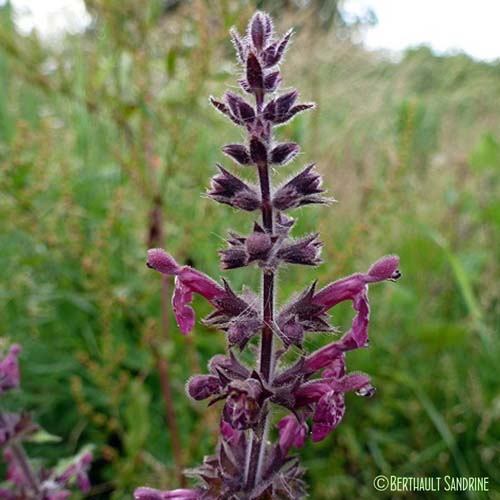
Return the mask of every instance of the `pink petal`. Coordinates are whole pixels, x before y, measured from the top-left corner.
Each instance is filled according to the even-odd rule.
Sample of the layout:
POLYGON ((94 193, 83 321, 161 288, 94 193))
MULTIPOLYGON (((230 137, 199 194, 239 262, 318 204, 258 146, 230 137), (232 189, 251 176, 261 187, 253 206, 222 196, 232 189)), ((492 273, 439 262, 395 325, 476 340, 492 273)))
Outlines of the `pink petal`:
POLYGON ((180 271, 177 279, 179 279, 185 287, 192 291, 201 295, 210 302, 217 298, 225 295, 225 291, 219 284, 203 273, 188 266, 183 266, 180 271))
POLYGON ((398 270, 399 260, 397 256, 392 255, 384 257, 371 266, 367 274, 358 273, 339 280, 328 285, 318 292, 312 299, 313 303, 324 306, 324 312, 333 307, 337 304, 345 300, 354 300, 357 295, 367 289, 367 283, 374 283, 386 280, 394 280, 399 278, 400 274, 398 270))
POLYGON ((381 281, 389 279, 394 279, 394 276, 398 269, 399 263, 399 257, 395 255, 390 255, 384 257, 380 259, 374 264, 369 268, 368 275, 378 281, 381 281))
POLYGON ((368 344, 368 329, 370 313, 370 309, 367 294, 362 292, 354 301, 353 304, 354 309, 357 313, 353 320, 350 334, 357 347, 366 347, 368 344))
POLYGON ((172 306, 177 323, 183 335, 188 333, 193 330, 195 323, 195 314, 193 309, 188 305, 192 302, 193 296, 192 291, 183 284, 184 283, 176 276, 174 292, 172 299, 172 306))
POLYGON ((316 407, 313 417, 312 439, 314 443, 322 440, 339 425, 345 413, 345 406, 343 393, 339 393, 332 391, 323 396, 316 407))
POLYGON ((280 421, 276 426, 279 430, 279 444, 281 451, 284 457, 288 452, 292 445, 298 448, 303 446, 306 440, 308 431, 307 424, 299 422, 294 415, 289 415, 280 420, 280 421))
POLYGON ((366 287, 366 281, 363 274, 358 273, 343 279, 339 280, 328 285, 314 295, 312 302, 319 305, 323 306, 324 311, 326 311, 343 301, 348 300, 353 300, 356 295, 363 291, 366 287))
POLYGON ((345 376, 341 379, 336 382, 332 382, 332 387, 335 391, 344 393, 346 392, 359 390, 369 385, 371 381, 370 377, 366 374, 359 372, 354 372, 345 376))
POLYGON ((180 267, 172 256, 162 249, 158 248, 148 250, 148 256, 147 265, 151 268, 160 272, 167 275, 174 275, 178 273, 181 268, 180 267))

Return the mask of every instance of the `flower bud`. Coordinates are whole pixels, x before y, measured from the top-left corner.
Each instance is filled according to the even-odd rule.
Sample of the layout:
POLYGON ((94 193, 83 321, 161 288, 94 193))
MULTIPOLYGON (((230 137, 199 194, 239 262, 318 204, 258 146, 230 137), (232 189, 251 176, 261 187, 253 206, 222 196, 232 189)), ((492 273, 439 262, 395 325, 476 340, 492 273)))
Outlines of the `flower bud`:
POLYGON ((222 150, 223 152, 237 163, 241 165, 250 165, 251 161, 250 155, 248 149, 244 145, 238 144, 231 144, 223 147, 222 150))
POLYGON ((228 388, 228 393, 223 412, 224 419, 235 429, 240 430, 244 430, 253 427, 257 422, 259 418, 262 403, 265 398, 265 392, 260 381, 252 378, 242 381, 236 380, 231 383, 228 388))
POLYGON ((269 45, 264 51, 262 55, 262 60, 263 58, 265 68, 269 68, 279 64, 285 52, 292 35, 293 30, 289 30, 280 40, 269 45))
POLYGON ((288 112, 293 105, 296 101, 299 95, 297 90, 293 90, 282 95, 276 99, 276 110, 278 119, 287 115, 288 112))
POLYGON ((253 52, 249 52, 247 58, 246 70, 246 74, 245 74, 248 85, 253 92, 260 92, 263 90, 264 86, 263 74, 261 66, 256 56, 253 52))
POLYGON ((255 118, 255 112, 253 107, 249 104, 240 96, 228 90, 225 94, 225 99, 228 105, 232 115, 239 124, 250 125, 255 118))
POLYGON ((244 238, 239 238, 234 235, 228 240, 229 248, 218 251, 221 257, 221 265, 223 269, 232 269, 246 266, 248 263, 248 254, 244 244, 245 240, 244 238))
POLYGON ((249 257, 249 261, 260 260, 265 261, 267 258, 272 247, 272 241, 270 236, 265 232, 261 228, 261 231, 257 230, 248 237, 246 241, 246 247, 249 257))
POLYGON ((272 22, 270 17, 266 14, 261 12, 256 12, 253 17, 249 24, 249 36, 255 49, 259 52, 266 46, 272 36, 273 30, 272 22))
POLYGON ((305 103, 294 106, 291 108, 289 110, 286 114, 282 114, 276 119, 274 123, 279 124, 283 124, 288 122, 296 115, 304 111, 315 108, 315 103, 310 103, 305 103))
POLYGON ((221 389, 221 384, 219 378, 213 375, 195 375, 188 380, 187 387, 187 391, 189 396, 195 400, 198 401, 202 400, 219 393, 221 389))
POLYGON ((293 242, 283 244, 280 248, 277 255, 282 261, 294 264, 308 265, 315 266, 320 264, 321 262, 320 256, 322 245, 318 238, 320 236, 316 233, 293 242))
POLYGON ((298 144, 291 142, 279 144, 272 149, 271 154, 271 162, 281 166, 285 165, 289 163, 299 154, 300 148, 298 144))
POLYGON ((301 347, 303 343, 304 337, 304 328, 296 317, 291 317, 289 320, 280 325, 280 328, 278 333, 286 348, 287 348, 291 345, 295 345, 301 347))
POLYGON ((210 102, 215 108, 219 112, 227 117, 236 124, 238 125, 242 125, 243 123, 240 118, 235 117, 227 105, 211 96, 210 98, 210 102))
POLYGON ((235 48, 238 60, 243 65, 246 61, 247 46, 246 45, 241 38, 239 34, 235 28, 231 28, 230 33, 233 44, 235 48))
POLYGON ((209 369, 212 374, 220 374, 221 372, 230 379, 238 379, 242 380, 247 379, 250 375, 250 371, 237 359, 232 350, 230 352, 230 356, 220 355, 216 355, 211 358, 208 364, 209 369))
POLYGON ((253 316, 248 317, 244 315, 234 319, 230 324, 228 330, 228 341, 231 346, 236 345, 242 350, 248 342, 262 327, 262 322, 259 317, 253 316))
POLYGON ((284 210, 298 207, 309 204, 321 204, 331 201, 317 195, 325 191, 321 188, 322 178, 314 169, 315 165, 311 164, 287 183, 277 190, 273 197, 273 206, 279 210, 284 210))
POLYGON ((239 209, 247 211, 253 211, 260 207, 260 199, 258 194, 254 189, 219 165, 217 165, 221 173, 212 178, 211 190, 208 191, 208 196, 220 203, 226 204, 239 209))
POLYGON ((264 90, 269 93, 275 92, 283 80, 279 71, 277 71, 267 75, 264 79, 264 90))

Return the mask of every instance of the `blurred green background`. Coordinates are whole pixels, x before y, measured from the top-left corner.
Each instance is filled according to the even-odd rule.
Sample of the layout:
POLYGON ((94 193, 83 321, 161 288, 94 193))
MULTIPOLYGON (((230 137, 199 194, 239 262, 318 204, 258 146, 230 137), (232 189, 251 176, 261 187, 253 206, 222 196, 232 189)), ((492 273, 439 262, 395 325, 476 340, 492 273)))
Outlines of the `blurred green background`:
MULTIPOLYGON (((164 246, 180 260, 219 277, 217 253, 229 227, 246 233, 253 218, 207 201, 203 194, 217 161, 224 161, 219 146, 240 140, 242 133, 209 108, 208 98, 236 85, 237 70, 227 30, 234 24, 243 30, 256 5, 244 0, 169 2, 157 0, 86 0, 92 23, 86 30, 51 43, 16 32, 9 3, 0 8, 0 334, 5 339, 22 343, 23 390, 7 402, 31 410, 46 430, 63 438, 61 443, 29 448, 30 454, 50 462, 90 441, 96 445, 90 498, 128 499, 136 485, 176 488, 180 469, 196 465, 215 445, 218 410, 190 403, 183 390, 189 374, 204 371, 207 359, 224 349, 225 337, 198 324, 191 336, 182 339, 169 308, 168 284, 144 266, 147 246, 164 246)), ((492 491, 500 484, 499 310, 500 212, 500 64, 477 62, 464 55, 436 56, 426 47, 407 51, 397 63, 352 42, 365 19, 344 21, 335 1, 257 2, 276 16, 278 32, 295 25, 297 32, 283 68, 284 87, 298 86, 304 101, 316 100, 318 109, 277 130, 279 136, 300 142, 304 154, 285 173, 289 175, 306 162, 317 161, 330 193, 340 202, 332 206, 302 209, 295 235, 319 228, 324 242, 324 264, 317 269, 289 268, 280 274, 279 302, 317 278, 321 284, 358 270, 363 271, 381 255, 400 254, 403 280, 371 288, 371 348, 348 355, 349 369, 370 372, 379 391, 370 401, 348 394, 346 419, 328 440, 300 449, 313 499, 392 498, 374 490, 371 481, 379 474, 406 476, 489 476, 492 491)), ((259 273, 246 268, 226 275, 238 290, 244 282, 258 289, 259 273)), ((344 331, 349 327, 353 311, 348 303, 334 310, 333 321, 344 331)), ((500 492, 485 494, 427 493, 425 498, 500 498, 500 492)), ((309 350, 328 342, 327 335, 310 335, 306 345, 309 350)), ((198 319, 210 311, 205 302, 194 300, 198 319)), ((423 498, 416 493, 404 498, 423 498)))

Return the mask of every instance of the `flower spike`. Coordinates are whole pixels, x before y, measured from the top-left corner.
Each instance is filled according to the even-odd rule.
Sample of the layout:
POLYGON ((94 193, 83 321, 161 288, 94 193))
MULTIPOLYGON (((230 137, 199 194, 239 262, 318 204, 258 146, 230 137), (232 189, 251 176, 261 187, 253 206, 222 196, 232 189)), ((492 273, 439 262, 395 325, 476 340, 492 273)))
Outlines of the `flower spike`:
POLYGON ((259 186, 249 184, 219 165, 207 194, 209 198, 243 211, 260 211, 260 220, 248 231, 242 234, 229 230, 226 248, 219 250, 221 268, 226 271, 255 264, 262 271, 260 296, 245 288, 238 296, 224 279, 219 283, 189 266, 180 266, 165 250, 153 249, 148 254, 148 266, 175 279, 173 309, 182 334, 194 329, 195 317, 191 304, 194 292, 201 295, 215 308, 203 323, 225 333, 228 353, 215 355, 208 363, 208 373, 191 376, 186 385, 187 395, 195 401, 207 400, 207 406, 220 405, 220 433, 215 453, 205 458, 200 466, 187 472, 199 482, 194 489, 160 491, 145 487, 135 490, 136 500, 159 500, 172 498, 180 500, 277 499, 301 500, 307 496, 304 472, 292 452, 306 444, 309 436, 313 442, 324 440, 341 422, 345 414, 347 393, 368 397, 376 392, 367 373, 346 371, 346 352, 368 346, 369 309, 368 286, 383 281, 395 281, 400 278, 398 256, 389 255, 375 262, 366 273, 357 273, 329 284, 318 290, 316 282, 291 298, 280 310, 276 311, 277 269, 288 264, 314 266, 321 264, 322 243, 318 233, 294 235, 295 221, 284 212, 311 204, 326 204, 334 200, 324 197, 323 181, 313 162, 276 188, 272 181, 273 166, 281 168, 293 161, 301 150, 295 142, 277 142, 273 134, 276 127, 288 122, 301 112, 314 108, 314 103, 299 102, 299 93, 295 88, 279 93, 282 80, 280 65, 291 40, 292 30, 277 38, 269 15, 259 11, 254 14, 243 37, 233 28, 230 32, 242 73, 238 81, 243 93, 227 91, 221 100, 210 98, 213 106, 243 130, 246 136, 242 143, 225 145, 221 151, 236 163, 255 173, 259 186), (330 323, 330 310, 343 301, 351 301, 354 312, 351 327, 343 336, 312 352, 307 352, 306 336, 320 332, 330 334, 338 332, 330 323), (274 408, 278 406, 287 413, 277 423, 279 438, 273 443, 267 433, 274 408), (295 360, 288 367, 283 362, 293 356, 295 360), (248 355, 243 363, 241 354, 245 349, 248 355), (250 363, 258 345, 259 352, 250 363))

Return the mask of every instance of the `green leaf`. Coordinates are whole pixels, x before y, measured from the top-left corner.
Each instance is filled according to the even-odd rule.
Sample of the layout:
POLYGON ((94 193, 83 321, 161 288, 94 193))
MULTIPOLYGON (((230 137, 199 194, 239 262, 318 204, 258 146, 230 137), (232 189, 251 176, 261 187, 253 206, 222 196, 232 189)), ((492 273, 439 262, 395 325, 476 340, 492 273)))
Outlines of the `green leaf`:
POLYGON ((27 441, 39 444, 54 443, 61 442, 62 438, 56 435, 51 434, 43 429, 41 429, 35 433, 31 435, 26 439, 27 441))

